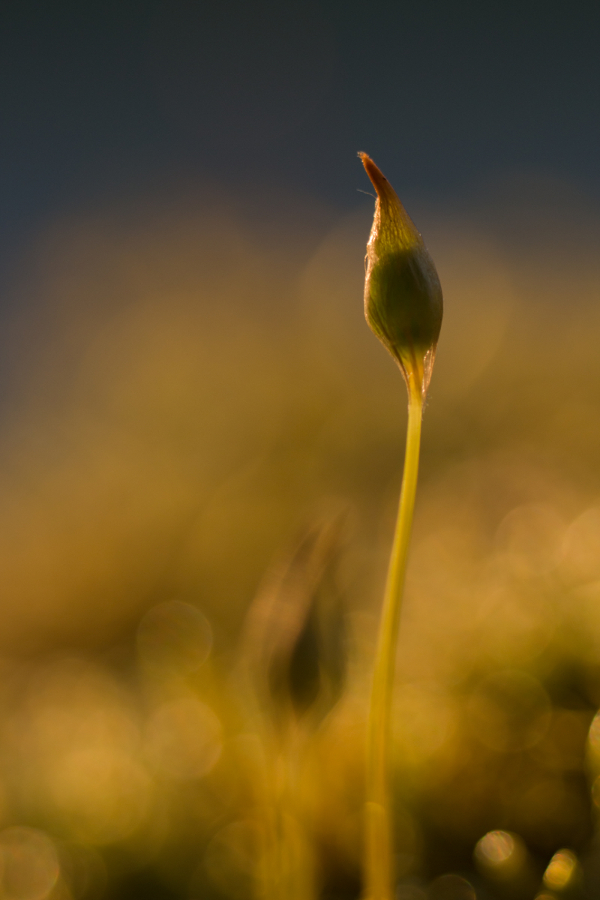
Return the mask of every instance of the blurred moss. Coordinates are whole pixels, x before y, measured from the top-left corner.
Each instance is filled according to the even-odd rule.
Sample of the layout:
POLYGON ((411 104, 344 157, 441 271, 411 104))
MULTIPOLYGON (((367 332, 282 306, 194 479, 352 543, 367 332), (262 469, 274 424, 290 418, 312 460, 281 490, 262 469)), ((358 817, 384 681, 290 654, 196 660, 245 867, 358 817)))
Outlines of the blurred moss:
MULTIPOLYGON (((58 223, 31 249, 28 282, 14 285, 15 314, 10 325, 14 385, 1 422, 0 547, 3 574, 0 625, 0 842, 7 872, 16 859, 12 829, 61 865, 52 897, 151 896, 219 899, 253 892, 242 841, 260 832, 261 767, 278 778, 270 747, 244 715, 236 672, 245 616, 276 553, 293 542, 301 523, 325 519, 341 505, 351 510, 353 526, 320 590, 334 605, 310 605, 318 592, 306 591, 271 686, 286 684, 298 711, 309 709, 329 674, 337 686, 307 738, 295 812, 312 842, 315 879, 325 898, 359 895, 364 720, 375 623, 395 509, 405 401, 394 370, 365 329, 362 310, 363 248, 370 221, 369 207, 311 234, 280 217, 258 227, 239 210, 208 203, 200 211, 110 212, 58 223), (341 624, 315 612, 343 604, 349 654, 345 680, 314 660, 325 633, 342 641, 341 624)), ((556 853, 573 853, 579 874, 568 891, 600 892, 597 710, 600 706, 600 372, 597 367, 600 271, 589 234, 571 261, 557 229, 512 243, 489 208, 485 228, 477 211, 452 219, 442 210, 421 213, 444 288, 447 314, 424 422, 423 462, 399 659, 394 743, 400 898, 505 897, 508 887, 472 857, 486 835, 512 834, 523 869, 514 882, 542 895, 564 896, 542 879, 556 853)), ((268 717, 279 700, 262 692, 259 703, 268 717)), ((310 554, 293 571, 306 580, 310 554)))

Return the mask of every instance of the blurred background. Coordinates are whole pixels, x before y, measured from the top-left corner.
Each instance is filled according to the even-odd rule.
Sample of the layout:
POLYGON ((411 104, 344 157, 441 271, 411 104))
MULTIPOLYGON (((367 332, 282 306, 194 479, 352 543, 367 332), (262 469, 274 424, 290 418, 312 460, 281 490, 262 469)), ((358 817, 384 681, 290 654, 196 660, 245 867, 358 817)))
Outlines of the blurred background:
POLYGON ((376 629, 400 482, 406 412, 403 380, 365 324, 362 311, 363 259, 374 203, 356 151, 370 153, 397 189, 435 257, 447 307, 424 423, 421 478, 398 660, 394 742, 398 900, 590 899, 600 893, 600 318, 598 121, 600 8, 595 4, 384 2, 134 2, 18 2, 0 8, 0 461, 0 895, 8 900, 210 900, 354 898, 360 895, 364 725, 376 629))

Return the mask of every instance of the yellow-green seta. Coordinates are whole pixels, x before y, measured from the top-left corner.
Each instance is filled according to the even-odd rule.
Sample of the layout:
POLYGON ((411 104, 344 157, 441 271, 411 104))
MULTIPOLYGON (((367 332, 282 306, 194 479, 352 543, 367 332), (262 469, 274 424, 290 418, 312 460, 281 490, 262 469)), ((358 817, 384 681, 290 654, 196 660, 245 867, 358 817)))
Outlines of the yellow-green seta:
POLYGON ((372 330, 387 348, 401 368, 410 394, 416 390, 425 398, 431 375, 436 347, 442 322, 443 306, 441 286, 434 264, 420 235, 389 182, 367 154, 359 153, 360 157, 377 194, 374 219, 367 247, 365 290, 365 315, 372 330))
POLYGON ((408 415, 406 444, 400 501, 387 578, 374 666, 367 730, 366 769, 364 900, 393 900, 395 893, 392 764, 392 711, 397 643, 417 484, 423 404, 429 383, 442 320, 442 293, 436 270, 422 239, 390 184, 370 158, 362 152, 360 158, 377 192, 375 215, 367 247, 365 293, 365 312, 368 324, 396 360, 404 376, 408 391, 408 415))

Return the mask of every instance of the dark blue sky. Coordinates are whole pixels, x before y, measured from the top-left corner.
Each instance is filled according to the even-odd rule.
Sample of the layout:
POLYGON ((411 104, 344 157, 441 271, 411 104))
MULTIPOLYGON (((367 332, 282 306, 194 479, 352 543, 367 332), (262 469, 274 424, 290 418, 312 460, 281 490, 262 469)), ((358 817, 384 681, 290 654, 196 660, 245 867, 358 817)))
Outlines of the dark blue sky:
POLYGON ((503 173, 538 170, 571 180, 595 197, 598 192, 600 150, 600 3, 594 2, 438 2, 431 0, 361 3, 337 0, 323 2, 180 0, 88 0, 81 2, 9 0, 0 6, 0 235, 5 251, 51 216, 77 206, 207 178, 233 186, 270 184, 307 192, 343 209, 357 203, 356 187, 368 188, 355 156, 358 149, 369 151, 394 183, 423 196, 455 196, 503 173))

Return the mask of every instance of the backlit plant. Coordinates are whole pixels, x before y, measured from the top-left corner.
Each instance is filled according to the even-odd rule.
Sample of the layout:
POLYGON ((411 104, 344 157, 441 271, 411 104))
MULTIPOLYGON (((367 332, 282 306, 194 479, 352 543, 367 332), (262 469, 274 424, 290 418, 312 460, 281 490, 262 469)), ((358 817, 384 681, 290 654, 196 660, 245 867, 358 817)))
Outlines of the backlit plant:
POLYGON ((394 891, 392 813, 390 778, 391 714, 397 640, 417 482, 422 414, 442 321, 442 293, 435 267, 421 237, 389 182, 370 158, 362 152, 360 157, 377 194, 374 219, 367 247, 365 290, 365 314, 370 327, 386 347, 401 369, 408 390, 408 425, 400 502, 388 573, 376 655, 368 722, 365 829, 365 899, 370 900, 391 900, 394 891))

